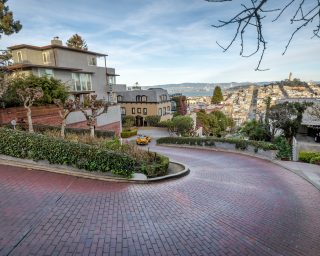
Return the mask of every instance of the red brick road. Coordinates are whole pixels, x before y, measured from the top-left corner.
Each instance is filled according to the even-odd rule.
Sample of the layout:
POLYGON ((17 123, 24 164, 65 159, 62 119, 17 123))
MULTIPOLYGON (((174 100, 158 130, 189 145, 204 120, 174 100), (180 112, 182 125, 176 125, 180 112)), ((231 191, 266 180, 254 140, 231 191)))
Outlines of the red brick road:
POLYGON ((320 193, 310 184, 296 175, 266 161, 235 154, 208 151, 159 147, 157 150, 171 156, 176 161, 184 162, 190 166, 191 173, 184 178, 153 184, 144 185, 104 182, 78 178, 40 171, 28 170, 14 167, 0 166, 0 255, 163 255, 316 255, 320 255, 320 193))

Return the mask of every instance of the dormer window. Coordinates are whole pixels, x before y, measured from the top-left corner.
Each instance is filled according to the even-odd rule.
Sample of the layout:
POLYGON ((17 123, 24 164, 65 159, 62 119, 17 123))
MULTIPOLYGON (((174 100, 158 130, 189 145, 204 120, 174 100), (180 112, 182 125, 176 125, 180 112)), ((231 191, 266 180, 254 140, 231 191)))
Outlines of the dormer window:
POLYGON ((97 64, 97 60, 95 56, 88 56, 88 65, 92 66, 96 66, 97 64))
POLYGON ((23 52, 19 51, 17 53, 17 59, 18 63, 22 63, 23 62, 22 53, 23 52))
POLYGON ((141 95, 137 95, 139 96, 136 96, 136 102, 141 102, 141 97, 142 99, 141 95))
POLYGON ((42 55, 43 59, 43 63, 46 64, 50 63, 50 53, 48 52, 43 52, 42 55))
POLYGON ((122 96, 120 95, 117 96, 117 101, 120 102, 122 101, 122 96))

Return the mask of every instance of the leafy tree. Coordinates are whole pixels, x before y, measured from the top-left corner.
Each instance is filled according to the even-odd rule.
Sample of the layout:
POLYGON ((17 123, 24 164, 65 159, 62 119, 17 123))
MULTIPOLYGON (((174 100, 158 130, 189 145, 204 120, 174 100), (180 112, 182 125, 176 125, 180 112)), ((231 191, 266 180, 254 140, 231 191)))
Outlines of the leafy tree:
POLYGON ((60 99, 63 103, 67 99, 68 95, 68 91, 67 90, 66 85, 59 80, 53 78, 45 77, 39 77, 32 75, 29 76, 20 76, 14 77, 10 79, 10 83, 8 89, 4 95, 2 100, 6 107, 12 107, 19 106, 23 105, 23 103, 17 94, 17 89, 34 88, 41 88, 43 92, 43 96, 34 103, 40 105, 50 104, 54 103, 54 99, 60 99))
POLYGON ((54 103, 60 108, 59 113, 60 116, 62 120, 61 125, 61 131, 60 133, 62 138, 65 138, 65 134, 66 120, 70 113, 75 111, 75 110, 79 109, 80 100, 79 97, 76 97, 75 100, 71 99, 68 99, 63 102, 62 103, 61 99, 54 99, 54 103))
POLYGON ((2 34, 9 35, 14 34, 12 33, 17 33, 21 30, 22 26, 20 23, 20 21, 16 21, 14 20, 12 11, 10 11, 8 6, 5 4, 9 1, 7 0, 0 0, 0 38, 2 34))
POLYGON ((85 41, 80 35, 76 34, 74 34, 74 35, 70 37, 66 43, 67 46, 73 48, 84 50, 88 50, 88 49, 87 45, 85 41))
POLYGON ((38 100, 43 97, 43 92, 41 88, 39 87, 35 88, 27 88, 19 89, 18 88, 17 93, 22 100, 23 102, 24 107, 27 109, 27 117, 29 129, 29 132, 32 133, 34 132, 32 121, 32 117, 31 106, 33 105, 34 101, 38 100))
POLYGON ((271 124, 273 127, 283 132, 283 134, 290 144, 291 144, 293 138, 297 133, 301 125, 303 114, 306 108, 310 105, 306 103, 290 102, 285 102, 273 106, 270 108, 270 112, 269 116, 271 124))
POLYGON ((210 113, 211 114, 206 114, 205 111, 201 110, 201 111, 197 113, 197 126, 202 126, 204 131, 204 134, 208 135, 212 135, 220 137, 221 136, 229 129, 233 128, 234 127, 234 123, 233 119, 227 116, 222 112, 217 110, 210 113))
POLYGON ((145 119, 149 126, 157 126, 160 121, 161 117, 160 116, 156 116, 156 115, 154 116, 147 116, 145 119))
POLYGON ((135 117, 133 116, 124 116, 122 122, 122 124, 125 129, 126 130, 130 130, 130 128, 134 126, 135 122, 135 117))
POLYGON ((89 126, 90 130, 90 134, 91 138, 94 138, 95 134, 95 128, 97 120, 97 116, 98 117, 106 112, 107 114, 108 106, 105 102, 101 100, 97 100, 97 96, 96 94, 92 94, 88 96, 88 105, 80 106, 80 110, 84 115, 87 121, 87 125, 89 126))
MULTIPOLYGON (((16 33, 17 33, 21 30, 22 26, 19 21, 14 20, 12 11, 10 11, 8 6, 6 4, 8 0, 0 0, 0 39, 3 34, 6 35, 10 35, 16 33)), ((7 89, 9 85, 9 82, 6 76, 7 71, 5 67, 9 64, 11 57, 12 57, 9 51, 3 50, 4 51, 0 51, 0 69, 1 67, 0 74, 0 99, 7 89)))
POLYGON ((263 123, 260 121, 255 120, 251 120, 244 123, 240 130, 240 133, 248 137, 250 140, 265 141, 268 136, 264 123, 263 123))
POLYGON ((211 101, 212 104, 218 104, 222 102, 223 100, 223 96, 221 88, 222 87, 216 86, 214 90, 213 95, 211 101))
POLYGON ((173 131, 180 135, 184 136, 188 136, 192 134, 193 130, 194 123, 192 118, 189 116, 177 116, 170 120, 161 123, 164 125, 171 131, 173 131))
MULTIPOLYGON (((293 13, 289 19, 290 24, 296 29, 291 34, 285 47, 283 54, 286 52, 295 35, 301 30, 309 26, 312 31, 313 37, 320 38, 320 1, 316 0, 312 1, 298 0, 279 1, 265 0, 252 0, 250 1, 242 0, 240 4, 241 8, 236 15, 224 21, 220 20, 218 25, 213 25, 213 27, 218 28, 229 26, 235 26, 236 29, 234 35, 229 44, 222 46, 218 43, 217 44, 225 51, 229 50, 232 45, 238 40, 240 45, 240 55, 244 57, 249 57, 255 54, 259 53, 260 57, 257 65, 256 70, 264 70, 259 68, 267 48, 267 41, 264 36, 263 26, 268 18, 273 15, 272 20, 275 22, 279 21, 280 17, 284 16, 285 11, 293 13), (245 40, 247 37, 251 37, 250 33, 252 30, 256 33, 255 37, 257 41, 256 46, 251 53, 245 54, 245 40), (311 27, 313 23, 315 27, 311 27)), ((234 2, 231 0, 205 0, 209 2, 234 2)))

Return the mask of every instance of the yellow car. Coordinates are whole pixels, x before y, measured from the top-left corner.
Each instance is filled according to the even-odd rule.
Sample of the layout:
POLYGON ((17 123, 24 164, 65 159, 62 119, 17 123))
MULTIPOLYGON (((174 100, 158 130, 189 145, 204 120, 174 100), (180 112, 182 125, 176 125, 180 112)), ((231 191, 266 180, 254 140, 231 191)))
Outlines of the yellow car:
POLYGON ((139 145, 148 145, 148 144, 151 140, 152 139, 148 136, 142 135, 138 135, 137 139, 136 140, 136 144, 139 145))

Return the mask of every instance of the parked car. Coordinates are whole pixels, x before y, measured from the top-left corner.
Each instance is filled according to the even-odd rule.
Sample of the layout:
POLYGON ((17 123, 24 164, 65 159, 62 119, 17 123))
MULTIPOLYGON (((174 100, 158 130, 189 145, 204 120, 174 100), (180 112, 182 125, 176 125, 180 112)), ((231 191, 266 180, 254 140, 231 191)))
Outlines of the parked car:
POLYGON ((314 138, 315 142, 316 142, 320 143, 320 131, 316 133, 314 138))
POLYGON ((151 140, 151 137, 139 134, 136 140, 136 144, 139 145, 148 145, 151 140))

